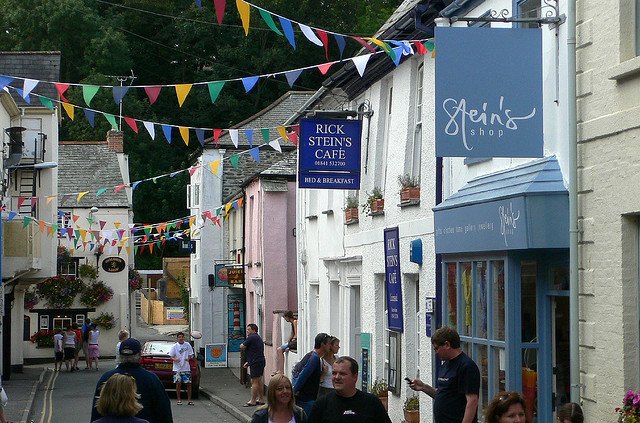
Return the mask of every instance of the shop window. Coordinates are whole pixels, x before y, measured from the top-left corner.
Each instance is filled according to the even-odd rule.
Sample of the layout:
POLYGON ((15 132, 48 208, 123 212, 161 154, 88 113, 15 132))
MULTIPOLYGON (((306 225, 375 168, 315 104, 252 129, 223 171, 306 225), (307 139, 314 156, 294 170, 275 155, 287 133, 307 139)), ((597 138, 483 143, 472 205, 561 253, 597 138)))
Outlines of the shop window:
POLYGON ((401 334, 397 332, 389 331, 389 359, 388 382, 389 390, 395 394, 399 394, 401 390, 400 384, 401 352, 400 346, 401 340, 401 334))
POLYGON ((537 342, 537 309, 536 286, 537 274, 535 262, 522 262, 521 271, 522 296, 521 301, 522 337, 522 342, 537 342))
POLYGON ((405 174, 409 174, 417 180, 420 181, 421 159, 422 131, 423 90, 424 70, 423 63, 417 67, 415 89, 415 101, 413 109, 413 117, 414 125, 413 136, 409 139, 405 154, 405 174))
POLYGON ((53 320, 53 329, 59 329, 63 330, 71 326, 72 322, 72 319, 68 317, 54 317, 53 320))
MULTIPOLYGON (((541 0, 524 0, 518 2, 517 5, 518 17, 525 18, 540 18, 541 0)), ((521 23, 518 25, 522 28, 538 28, 540 25, 537 23, 521 23)))
POLYGON ((507 368, 505 330, 505 260, 488 260, 458 261, 445 259, 444 269, 446 273, 444 280, 443 295, 446 300, 443 305, 445 316, 448 316, 449 325, 456 327, 461 336, 461 349, 476 362, 480 370, 481 378, 478 412, 479 420, 491 399, 506 388, 506 372, 507 368))
POLYGON ((23 330, 23 341, 29 341, 30 339, 30 333, 31 329, 30 322, 30 317, 26 315, 24 315, 23 330))

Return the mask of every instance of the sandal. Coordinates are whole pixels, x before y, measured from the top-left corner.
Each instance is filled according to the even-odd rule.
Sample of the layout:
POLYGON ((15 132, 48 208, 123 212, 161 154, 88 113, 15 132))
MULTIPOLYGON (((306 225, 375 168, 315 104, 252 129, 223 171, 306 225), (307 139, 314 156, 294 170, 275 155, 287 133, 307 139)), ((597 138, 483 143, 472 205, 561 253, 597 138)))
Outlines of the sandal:
POLYGON ((263 405, 266 403, 258 401, 257 400, 256 405, 263 405))
POLYGON ((193 406, 194 406, 194 402, 190 401, 189 400, 188 405, 193 406))
POLYGON ((244 404, 243 407, 253 407, 257 405, 257 403, 252 403, 248 402, 244 404))
POLYGON ((183 404, 182 401, 177 401, 177 405, 182 405, 183 404))

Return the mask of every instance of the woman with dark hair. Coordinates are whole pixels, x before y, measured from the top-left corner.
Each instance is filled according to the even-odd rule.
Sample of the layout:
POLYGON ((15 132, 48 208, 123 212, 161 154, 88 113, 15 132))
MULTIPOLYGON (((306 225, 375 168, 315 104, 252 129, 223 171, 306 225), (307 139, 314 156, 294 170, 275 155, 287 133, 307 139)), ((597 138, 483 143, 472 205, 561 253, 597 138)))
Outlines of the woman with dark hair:
POLYGON ((558 412, 558 419, 559 423, 583 423, 584 419, 582 409, 580 405, 575 403, 567 403, 560 408, 558 412))
POLYGON ((334 387, 332 377, 333 365, 338 357, 336 355, 340 348, 340 340, 336 337, 331 336, 329 343, 330 345, 326 354, 321 359, 323 367, 323 372, 321 378, 318 394, 318 398, 333 391, 334 387))
POLYGON ((293 422, 298 423, 302 423, 306 421, 307 417, 302 408, 295 405, 295 399, 293 393, 293 387, 288 377, 282 374, 276 374, 270 380, 267 391, 267 403, 257 409, 252 418, 251 423, 266 423, 270 422, 277 423, 288 423, 293 422))
POLYGON ((486 423, 532 423, 526 413, 526 402, 524 397, 519 393, 515 391, 508 392, 503 392, 493 399, 486 410, 486 423))
POLYGON ((134 417, 143 407, 137 400, 141 397, 137 392, 137 386, 135 378, 132 375, 115 373, 103 384, 95 406, 97 410, 103 416, 92 423, 150 423, 146 420, 134 417))

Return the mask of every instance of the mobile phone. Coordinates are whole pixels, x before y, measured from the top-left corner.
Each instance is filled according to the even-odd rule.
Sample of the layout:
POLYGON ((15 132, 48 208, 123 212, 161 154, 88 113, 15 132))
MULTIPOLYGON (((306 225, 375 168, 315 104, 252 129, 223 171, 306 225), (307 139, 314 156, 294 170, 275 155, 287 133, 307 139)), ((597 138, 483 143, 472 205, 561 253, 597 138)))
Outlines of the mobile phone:
POLYGON ((405 380, 409 383, 411 384, 412 382, 410 378, 406 377, 403 379, 405 380))

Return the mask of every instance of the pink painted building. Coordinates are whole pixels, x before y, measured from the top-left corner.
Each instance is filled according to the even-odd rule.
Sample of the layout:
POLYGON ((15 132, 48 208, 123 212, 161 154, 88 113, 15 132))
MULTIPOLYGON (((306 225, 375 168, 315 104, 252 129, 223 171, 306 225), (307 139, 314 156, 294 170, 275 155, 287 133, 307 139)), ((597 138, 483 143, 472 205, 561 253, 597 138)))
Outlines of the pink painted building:
POLYGON ((276 348, 288 339, 290 325, 282 325, 282 313, 287 310, 297 310, 296 248, 295 238, 296 216, 296 179, 297 157, 296 150, 285 154, 282 160, 253 177, 244 185, 245 197, 244 217, 245 273, 245 284, 247 303, 246 323, 255 322, 265 343, 265 353, 267 366, 265 370, 265 383, 268 383, 269 375, 276 370, 276 348))

